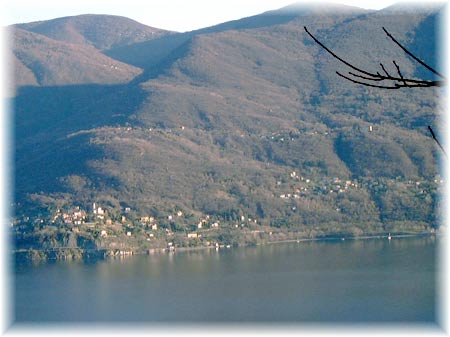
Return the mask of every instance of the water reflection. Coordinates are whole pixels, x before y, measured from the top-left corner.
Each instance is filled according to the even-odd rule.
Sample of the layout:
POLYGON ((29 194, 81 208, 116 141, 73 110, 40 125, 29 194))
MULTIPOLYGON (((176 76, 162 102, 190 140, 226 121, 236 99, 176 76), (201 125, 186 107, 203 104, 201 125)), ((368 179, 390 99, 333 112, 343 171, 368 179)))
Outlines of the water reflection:
POLYGON ((65 263, 34 266, 19 266, 16 271, 16 316, 18 321, 141 321, 145 322, 164 321, 265 321, 296 322, 423 321, 434 322, 436 318, 436 242, 427 238, 413 239, 373 240, 355 240, 282 244, 234 249, 191 251, 107 260, 94 263, 65 263))

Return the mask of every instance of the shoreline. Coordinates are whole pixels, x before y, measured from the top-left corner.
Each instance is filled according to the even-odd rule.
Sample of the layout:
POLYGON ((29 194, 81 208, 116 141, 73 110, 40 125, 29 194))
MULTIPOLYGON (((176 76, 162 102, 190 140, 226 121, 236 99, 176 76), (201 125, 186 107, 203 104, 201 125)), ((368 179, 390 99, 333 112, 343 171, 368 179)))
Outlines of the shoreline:
MULTIPOLYGON (((373 235, 352 236, 332 237, 305 238, 299 239, 294 239, 274 241, 270 241, 260 245, 272 244, 285 243, 295 243, 308 242, 331 241, 362 240, 379 239, 383 239, 390 240, 387 235, 375 234, 373 235)), ((437 236, 441 234, 426 232, 422 232, 420 233, 412 233, 392 234, 389 236, 393 239, 397 239, 419 237, 426 237, 437 236)))
POLYGON ((239 247, 261 246, 288 243, 323 242, 329 241, 366 240, 385 240, 410 238, 419 237, 430 237, 443 236, 439 233, 429 232, 421 232, 419 233, 393 233, 389 235, 376 233, 372 235, 368 234, 360 236, 342 235, 336 234, 323 237, 303 238, 272 241, 236 246, 223 244, 213 246, 181 247, 157 248, 142 250, 123 249, 123 250, 116 249, 112 250, 104 249, 86 249, 75 247, 68 247, 44 249, 25 249, 13 250, 11 254, 14 262, 38 262, 61 261, 86 260, 103 260, 121 258, 136 255, 150 255, 208 250, 216 250, 229 249, 239 247))

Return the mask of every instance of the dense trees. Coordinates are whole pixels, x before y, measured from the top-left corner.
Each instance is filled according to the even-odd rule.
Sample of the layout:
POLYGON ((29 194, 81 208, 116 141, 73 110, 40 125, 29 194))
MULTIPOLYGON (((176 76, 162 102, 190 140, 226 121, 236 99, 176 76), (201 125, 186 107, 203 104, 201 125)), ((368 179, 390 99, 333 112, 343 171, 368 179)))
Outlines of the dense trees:
MULTIPOLYGON (((305 32, 324 50, 341 63, 350 69, 345 75, 338 71, 335 73, 342 78, 356 84, 381 89, 421 88, 434 87, 440 87, 447 84, 446 77, 428 64, 419 58, 401 43, 384 27, 381 27, 389 39, 417 63, 428 71, 432 75, 433 79, 417 78, 409 77, 404 75, 399 64, 396 60, 392 60, 395 71, 389 70, 387 66, 380 61, 378 70, 367 70, 362 68, 339 56, 319 40, 304 26, 305 32)), ((446 153, 436 136, 431 126, 428 124, 428 129, 433 139, 446 156, 446 153)), ((429 36, 428 39, 436 39, 432 36, 429 36)), ((356 52, 355 50, 351 50, 350 53, 356 52)))

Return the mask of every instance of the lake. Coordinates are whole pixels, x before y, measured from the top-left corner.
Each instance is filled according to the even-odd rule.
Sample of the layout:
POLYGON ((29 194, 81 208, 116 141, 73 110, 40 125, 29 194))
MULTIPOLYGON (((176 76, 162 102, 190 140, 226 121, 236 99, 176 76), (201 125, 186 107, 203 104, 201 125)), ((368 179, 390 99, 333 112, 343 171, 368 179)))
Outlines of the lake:
POLYGON ((35 265, 27 264, 16 265, 14 273, 14 304, 15 324, 23 322, 184 322, 297 322, 301 323, 401 322, 436 323, 438 314, 438 239, 434 237, 418 238, 301 242, 215 250, 180 252, 87 262, 60 262, 35 265))

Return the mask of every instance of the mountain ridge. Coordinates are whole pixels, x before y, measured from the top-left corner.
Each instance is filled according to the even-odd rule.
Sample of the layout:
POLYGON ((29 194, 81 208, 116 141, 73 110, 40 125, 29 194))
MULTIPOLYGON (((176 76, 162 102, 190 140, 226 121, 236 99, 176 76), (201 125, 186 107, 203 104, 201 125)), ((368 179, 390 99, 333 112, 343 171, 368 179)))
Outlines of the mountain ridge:
POLYGON ((323 5, 311 4, 303 6, 294 4, 277 10, 268 11, 258 15, 243 18, 187 32, 181 33, 154 41, 148 41, 140 42, 135 45, 128 48, 116 48, 106 51, 106 54, 120 61, 132 64, 141 68, 148 68, 149 62, 139 53, 147 54, 149 49, 167 49, 166 42, 169 50, 161 55, 156 55, 156 61, 150 63, 156 65, 173 51, 188 41, 194 36, 204 34, 217 33, 222 31, 263 28, 265 26, 270 26, 283 24, 296 19, 303 15, 307 15, 325 8, 333 13, 338 9, 350 12, 366 13, 371 11, 361 9, 356 7, 341 5, 333 5, 327 6, 323 5), (128 57, 127 53, 131 53, 132 57, 128 57), (166 39, 169 41, 160 41, 166 39))
MULTIPOLYGON (((379 67, 379 61, 391 65, 394 58, 406 74, 415 74, 418 68, 379 31, 384 24, 406 45, 420 45, 436 27, 425 22, 438 20, 439 8, 431 12, 409 11, 394 15, 385 12, 351 9, 349 13, 319 13, 264 23, 259 17, 242 21, 258 27, 236 29, 236 22, 199 33, 173 33, 153 40, 120 47, 118 53, 77 44, 130 67, 123 78, 105 83, 82 83, 20 86, 15 97, 15 201, 19 219, 23 219, 32 214, 50 225, 60 211, 79 207, 89 213, 94 202, 108 212, 104 219, 91 216, 97 227, 90 235, 115 223, 115 234, 121 237, 128 233, 148 233, 139 229, 140 217, 154 217, 162 228, 180 233, 194 231, 197 222, 208 217, 223 224, 222 238, 239 235, 233 227, 243 218, 257 219, 258 225, 287 235, 294 232, 310 236, 338 233, 364 233, 432 230, 438 226, 439 192, 439 153, 427 132, 427 124, 438 130, 440 89, 386 91, 358 86, 340 79, 334 72, 342 67, 303 33, 305 25, 336 52, 362 67, 379 67), (174 218, 173 214, 179 212, 187 215, 174 218)), ((438 58, 434 44, 423 53, 425 59, 438 58)), ((105 242, 96 239, 99 247, 105 242)))
MULTIPOLYGON (((86 83, 115 83, 128 82, 142 71, 129 65, 110 59, 91 46, 76 45, 54 40, 38 34, 19 29, 15 29, 14 33, 15 39, 15 44, 13 48, 14 58, 32 73, 36 84, 43 85, 86 83)), ((17 77, 22 77, 18 68, 19 74, 15 75, 17 77)))
POLYGON ((40 34, 56 40, 78 44, 89 44, 100 50, 105 50, 117 46, 125 45, 138 42, 142 40, 150 40, 172 32, 144 25, 136 21, 122 16, 94 14, 82 14, 84 15, 70 16, 44 21, 40 21, 14 25, 14 27, 40 34))

